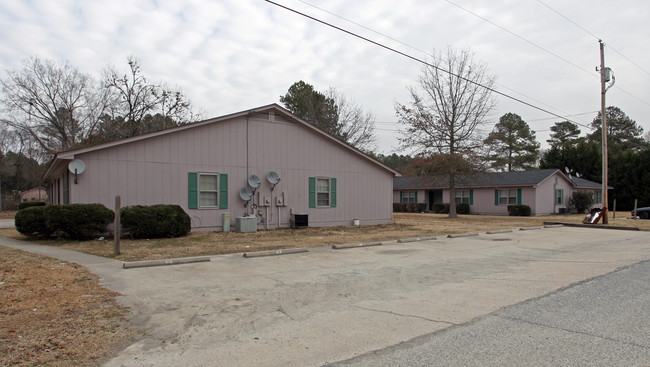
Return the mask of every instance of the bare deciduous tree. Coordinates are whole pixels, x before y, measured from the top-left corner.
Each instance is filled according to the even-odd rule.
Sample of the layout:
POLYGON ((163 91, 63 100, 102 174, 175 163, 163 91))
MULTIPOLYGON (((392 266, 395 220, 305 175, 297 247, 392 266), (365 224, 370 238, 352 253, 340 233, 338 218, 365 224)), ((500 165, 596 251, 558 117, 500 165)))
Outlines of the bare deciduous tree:
POLYGON ((374 127, 375 117, 372 112, 366 111, 360 106, 353 101, 347 98, 343 93, 332 87, 330 87, 326 94, 327 98, 332 99, 337 107, 338 117, 338 136, 344 141, 362 151, 370 152, 374 150, 375 146, 375 140, 374 127))
POLYGON ((127 74, 122 74, 114 68, 107 69, 103 72, 104 86, 110 94, 110 114, 102 117, 102 134, 111 140, 118 138, 133 136, 148 132, 162 129, 194 121, 199 117, 192 112, 191 103, 179 88, 172 88, 164 84, 150 83, 142 73, 138 59, 129 56, 128 60, 129 70, 127 74))
POLYGON ((3 124, 21 133, 27 133, 41 148, 43 152, 50 155, 62 150, 70 149, 78 142, 85 139, 92 134, 106 106, 106 99, 102 90, 89 75, 83 73, 66 62, 43 61, 36 57, 24 61, 22 70, 9 71, 6 79, 0 81, 2 92, 0 99, 2 107, 2 116, 0 120, 3 124))
POLYGON ((411 101, 407 104, 396 104, 396 112, 400 122, 405 126, 400 140, 404 147, 413 148, 423 156, 429 157, 435 171, 449 176, 450 201, 450 218, 456 217, 455 192, 455 179, 457 175, 470 172, 478 160, 477 152, 481 151, 482 141, 478 127, 485 122, 495 103, 491 93, 494 83, 494 77, 488 74, 487 67, 474 61, 473 54, 467 50, 455 50, 449 47, 445 56, 440 52, 435 53, 424 68, 418 84, 419 88, 409 87, 411 101))

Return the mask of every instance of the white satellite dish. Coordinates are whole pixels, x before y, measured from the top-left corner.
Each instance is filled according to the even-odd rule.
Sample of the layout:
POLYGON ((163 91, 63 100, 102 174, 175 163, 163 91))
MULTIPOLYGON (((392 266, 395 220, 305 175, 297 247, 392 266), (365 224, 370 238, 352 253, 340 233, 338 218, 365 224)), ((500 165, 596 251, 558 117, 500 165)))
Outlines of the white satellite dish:
POLYGON ((252 188, 256 189, 260 187, 261 185, 261 179, 256 175, 251 175, 249 176, 248 177, 248 183, 252 188))
POLYGON ((267 175, 267 179, 272 185, 271 192, 274 189, 275 185, 279 183, 281 179, 280 178, 278 174, 274 171, 270 171, 267 175))
POLYGON ((78 182, 78 174, 80 174, 84 172, 86 168, 86 163, 79 159, 74 159, 69 163, 68 167, 69 171, 75 175, 74 179, 74 183, 77 184, 78 182))
POLYGON ((245 201, 244 207, 247 207, 248 202, 252 199, 253 195, 253 193, 249 188, 245 187, 241 189, 240 188, 239 194, 241 199, 245 201))

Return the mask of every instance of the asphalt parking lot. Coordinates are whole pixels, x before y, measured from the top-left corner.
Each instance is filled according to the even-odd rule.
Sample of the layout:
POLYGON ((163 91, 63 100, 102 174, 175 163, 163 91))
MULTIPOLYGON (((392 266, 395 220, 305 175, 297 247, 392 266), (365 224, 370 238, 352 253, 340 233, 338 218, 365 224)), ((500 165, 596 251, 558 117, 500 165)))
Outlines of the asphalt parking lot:
MULTIPOLYGON (((304 253, 272 257, 244 258, 240 255, 213 256, 210 262, 149 268, 123 269, 118 261, 73 253, 68 255, 101 276, 105 285, 123 294, 122 301, 132 308, 132 320, 146 331, 146 335, 106 364, 110 366, 189 365, 194 366, 317 366, 332 363, 358 363, 362 365, 395 365, 387 362, 394 357, 381 351, 398 349, 415 340, 458 330, 487 320, 485 338, 513 338, 504 329, 509 323, 495 317, 512 305, 527 316, 525 305, 592 279, 650 259, 650 233, 561 227, 474 236, 339 250, 316 248, 304 253), (369 353, 386 359, 367 359, 369 353)), ((634 310, 626 316, 647 324, 647 313, 640 314, 634 310)), ((522 350, 511 350, 509 361, 515 361, 522 350)), ((608 329, 603 327, 604 338, 620 338, 620 335, 607 335, 608 329)))

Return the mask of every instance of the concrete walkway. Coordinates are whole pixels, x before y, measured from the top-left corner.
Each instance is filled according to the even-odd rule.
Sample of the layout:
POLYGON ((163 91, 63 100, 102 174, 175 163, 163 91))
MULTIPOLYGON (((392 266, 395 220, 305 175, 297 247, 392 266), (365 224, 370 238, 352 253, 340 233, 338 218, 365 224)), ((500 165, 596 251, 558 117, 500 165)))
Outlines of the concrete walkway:
MULTIPOLYGON (((121 352, 107 366, 200 365, 241 366, 316 366, 350 359, 369 352, 383 349, 417 337, 464 325, 507 307, 554 292, 565 287, 650 259, 650 233, 578 228, 551 228, 460 238, 452 238, 341 250, 322 247, 303 254, 246 259, 239 255, 212 256, 211 262, 150 268, 122 269, 119 261, 0 238, 0 244, 80 263, 99 275, 107 287, 123 294, 121 301, 131 307, 131 319, 138 326, 147 329, 146 336, 121 352)), ((638 323, 647 323, 644 315, 633 315, 638 323)))
POLYGON ((0 229, 16 228, 15 227, 14 219, 0 219, 0 229))

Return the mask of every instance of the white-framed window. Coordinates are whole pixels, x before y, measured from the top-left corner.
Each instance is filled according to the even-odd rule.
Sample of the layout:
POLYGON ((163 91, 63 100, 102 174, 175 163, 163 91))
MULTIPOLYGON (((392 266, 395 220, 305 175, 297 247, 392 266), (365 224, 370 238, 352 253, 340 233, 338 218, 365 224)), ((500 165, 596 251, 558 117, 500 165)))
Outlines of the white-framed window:
POLYGON ((455 202, 458 203, 463 203, 470 204, 470 190, 456 190, 455 193, 455 202))
POLYGON ((405 191, 401 193, 402 195, 402 203, 416 203, 417 201, 417 192, 415 191, 405 191))
POLYGON ((558 205, 564 205, 564 190, 562 189, 556 189, 555 192, 555 204, 558 205))
POLYGON ((601 204, 602 202, 602 191, 594 191, 593 194, 593 203, 596 204, 601 204))
POLYGON ((517 190, 515 189, 502 189, 500 190, 499 191, 499 205, 516 205, 517 203, 517 190))
POLYGON ((219 178, 219 174, 215 173, 199 173, 199 185, 198 189, 199 199, 199 208, 211 208, 218 207, 219 188, 218 187, 219 178))
POLYGON ((316 178, 316 207, 330 207, 330 178, 316 178))

